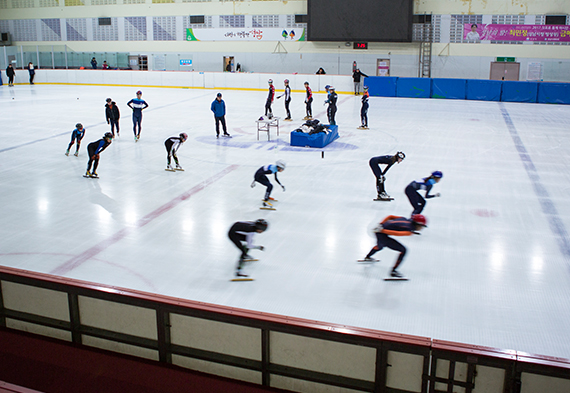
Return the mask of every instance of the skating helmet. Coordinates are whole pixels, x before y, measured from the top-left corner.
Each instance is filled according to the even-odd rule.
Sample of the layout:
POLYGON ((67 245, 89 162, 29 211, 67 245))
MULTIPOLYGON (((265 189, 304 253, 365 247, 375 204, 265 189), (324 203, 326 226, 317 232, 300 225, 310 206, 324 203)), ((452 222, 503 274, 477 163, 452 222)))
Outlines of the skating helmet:
POLYGON ((422 226, 427 227, 427 220, 425 216, 421 214, 413 214, 411 217, 411 218, 413 222, 422 226))
POLYGON ((270 78, 268 81, 269 84, 272 84, 273 82, 272 78, 271 80, 270 78))
POLYGON ((109 132, 105 133, 105 134, 103 138, 105 139, 109 138, 107 139, 113 139, 113 134, 109 132))
POLYGON ((405 159, 405 154, 402 152, 400 151, 396 153, 396 157, 399 159, 403 159, 401 160, 405 159))
POLYGON ((106 101, 108 103, 109 103, 113 100, 111 98, 107 98, 106 101))
POLYGON ((268 224, 266 220, 262 219, 259 219, 255 221, 255 224, 256 230, 260 230, 263 231, 267 230, 268 226, 268 224))
POLYGON ((306 81, 305 80, 304 85, 309 85, 309 83, 310 82, 306 81))
POLYGON ((330 89, 330 85, 326 85, 325 88, 325 90, 329 90, 330 89))
POLYGON ((142 95, 142 90, 141 92, 140 90, 135 93, 138 95, 142 95))
POLYGON ((289 83, 289 81, 290 80, 286 79, 285 78, 284 83, 289 83))
POLYGON ((334 86, 329 86, 329 90, 335 90, 334 86))
POLYGON ((442 172, 440 171, 436 171, 432 172, 431 176, 435 178, 442 178, 443 176, 442 172))
POLYGON ((80 123, 78 123, 74 126, 78 129, 82 129, 83 127, 84 126, 80 123))
POLYGON ((363 88, 364 90, 368 90, 369 89, 368 86, 364 86, 363 88))
POLYGON ((286 167, 286 163, 282 160, 278 160, 276 163, 276 165, 277 167, 282 169, 283 171, 286 167))
POLYGON ((185 141, 188 139, 188 135, 185 133, 180 133, 179 135, 182 140, 185 141))

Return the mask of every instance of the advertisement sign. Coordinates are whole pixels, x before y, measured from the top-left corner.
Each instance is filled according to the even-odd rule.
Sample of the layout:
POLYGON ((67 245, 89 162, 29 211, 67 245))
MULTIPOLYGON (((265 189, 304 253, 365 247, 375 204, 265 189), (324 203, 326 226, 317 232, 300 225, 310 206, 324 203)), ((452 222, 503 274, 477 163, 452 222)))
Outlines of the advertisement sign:
POLYGON ((192 60, 190 59, 180 59, 180 66, 192 66, 192 60))
POLYGON ((570 25, 513 25, 491 24, 464 24, 464 40, 468 42, 479 42, 483 40, 494 41, 529 41, 552 42, 570 42, 570 25))
POLYGON ((186 40, 189 41, 305 41, 305 28, 300 28, 283 29, 279 28, 241 28, 243 29, 229 28, 197 29, 188 28, 186 31, 186 40))

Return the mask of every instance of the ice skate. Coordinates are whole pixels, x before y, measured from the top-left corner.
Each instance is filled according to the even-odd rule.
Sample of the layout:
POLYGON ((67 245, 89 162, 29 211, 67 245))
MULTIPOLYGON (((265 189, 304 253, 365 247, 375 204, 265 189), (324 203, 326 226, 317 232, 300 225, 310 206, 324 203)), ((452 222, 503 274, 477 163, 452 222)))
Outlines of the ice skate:
POLYGON ((77 150, 74 154, 75 157, 78 157, 78 152, 77 150))
POLYGON ((223 137, 226 137, 231 138, 231 135, 229 133, 225 133, 224 132, 223 137))
POLYGON ((243 262, 254 262, 259 260, 249 255, 247 255, 243 258, 243 262))
POLYGON ((96 172, 92 172, 91 174, 91 178, 99 178, 98 174, 96 172))
POLYGON ((235 276, 231 281, 235 282, 244 281, 253 281, 253 279, 251 278, 249 278, 249 276, 242 272, 241 273, 241 269, 238 269, 235 274, 235 276))
POLYGON ((184 171, 184 169, 178 164, 177 163, 175 170, 182 171, 184 171))
POLYGON ((175 172, 175 170, 171 165, 167 165, 166 169, 164 170, 168 171, 175 172))
POLYGON ((384 279, 386 281, 406 281, 409 279, 403 275, 396 270, 394 268, 389 275, 391 276, 384 279))
POLYGON ((292 118, 288 117, 287 117, 283 120, 286 121, 292 121, 292 118))
POLYGON ((69 150, 67 150, 65 154, 67 156, 69 156, 69 150))
POLYGON ((364 259, 358 260, 358 262, 363 263, 368 263, 379 262, 379 260, 371 257, 365 257, 364 259))
POLYGON ((265 210, 276 210, 273 206, 269 201, 270 200, 263 200, 262 204, 262 208, 261 206, 260 209, 265 210))
POLYGON ((386 193, 384 192, 379 194, 378 194, 376 199, 373 200, 377 201, 391 201, 395 199, 391 197, 386 193))

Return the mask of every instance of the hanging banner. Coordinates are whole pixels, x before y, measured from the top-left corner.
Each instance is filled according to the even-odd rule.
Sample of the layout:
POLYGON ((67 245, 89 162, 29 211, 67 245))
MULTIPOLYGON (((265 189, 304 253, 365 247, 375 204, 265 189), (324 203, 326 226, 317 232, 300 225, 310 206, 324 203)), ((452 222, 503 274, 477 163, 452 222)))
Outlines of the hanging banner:
POLYGON ((468 42, 479 42, 483 40, 494 41, 531 41, 554 42, 570 42, 570 25, 513 25, 491 24, 464 24, 464 40, 468 42))
POLYGON ((243 28, 239 29, 231 28, 193 29, 189 28, 186 31, 186 40, 189 41, 305 41, 305 28, 300 28, 283 29, 279 28, 243 28))

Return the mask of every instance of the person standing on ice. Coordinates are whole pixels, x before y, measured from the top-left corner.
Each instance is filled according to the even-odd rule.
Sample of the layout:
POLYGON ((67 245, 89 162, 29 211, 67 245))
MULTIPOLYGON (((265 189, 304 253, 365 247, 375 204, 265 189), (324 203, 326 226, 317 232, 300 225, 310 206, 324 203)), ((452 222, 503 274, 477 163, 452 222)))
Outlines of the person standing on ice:
POLYGON ((269 118, 270 120, 273 116, 271 106, 274 100, 275 94, 275 88, 273 85, 273 81, 274 80, 270 79, 268 80, 269 88, 268 95, 265 106, 265 116, 269 118))
POLYGON ((312 91, 310 87, 309 86, 309 82, 305 80, 304 84, 306 91, 306 97, 304 103, 305 101, 306 107, 306 116, 303 120, 308 120, 312 119, 312 101, 313 103, 312 91))
POLYGON ((140 134, 142 126, 142 111, 149 106, 142 98, 142 91, 136 91, 136 98, 130 100, 127 104, 133 111, 132 117, 133 123, 133 129, 135 141, 136 143, 140 138, 140 134), (138 133, 137 130, 137 125, 138 127, 138 133))
POLYGON ((443 176, 442 171, 434 171, 430 176, 422 179, 413 181, 406 187, 405 192, 411 204, 414 209, 411 215, 418 214, 422 212, 424 208, 426 203, 426 199, 428 199, 436 197, 440 197, 440 193, 437 193, 431 196, 429 193, 433 186, 435 184, 439 182, 443 176), (418 190, 425 190, 425 199, 419 193, 418 190))
POLYGON ((374 230, 377 239, 377 243, 370 251, 362 261, 371 262, 379 261, 371 257, 376 253, 386 247, 401 252, 392 268, 390 276, 393 278, 404 278, 402 274, 397 271, 405 256, 407 250, 403 245, 389 236, 409 236, 413 234, 420 234, 419 231, 427 226, 427 220, 422 214, 414 214, 410 219, 403 217, 390 215, 385 218, 374 230))
POLYGON ((266 186, 266 192, 263 201, 263 207, 270 207, 273 205, 269 201, 274 199, 270 197, 273 187, 267 176, 269 174, 274 174, 275 180, 282 188, 285 192, 285 186, 281 184, 277 177, 277 173, 285 170, 286 164, 283 160, 278 160, 276 164, 272 164, 266 165, 262 167, 257 170, 254 176, 254 180, 251 184, 252 189, 256 184, 256 182, 266 186))
POLYGON ((263 251, 265 247, 258 245, 260 246, 253 245, 253 237, 255 233, 261 233, 268 229, 268 223, 263 219, 259 219, 254 222, 237 222, 233 224, 228 233, 228 236, 231 240, 241 252, 236 271, 236 277, 249 277, 241 272, 244 262, 254 260, 248 253, 250 249, 258 249, 263 251))
POLYGON ((81 141, 83 138, 85 133, 85 129, 84 129, 82 124, 81 123, 77 123, 75 127, 76 127, 72 133, 71 138, 71 140, 66 151, 65 155, 68 156, 71 148, 76 141, 76 151, 74 155, 77 157, 79 152, 81 141))
POLYGON ((400 151, 393 155, 389 155, 373 157, 369 160, 369 164, 376 178, 377 200, 386 200, 388 201, 393 199, 385 192, 385 175, 390 168, 396 163, 401 163, 405 157, 404 153, 400 151), (383 171, 381 168, 380 164, 386 165, 383 171))
POLYGON ((291 100, 291 89, 289 85, 289 81, 290 80, 286 79, 284 81, 285 89, 283 94, 277 97, 277 99, 279 99, 284 96, 285 96, 285 107, 287 115, 287 117, 283 120, 287 121, 291 121, 291 115, 289 107, 291 100))

